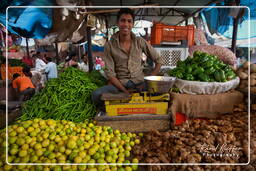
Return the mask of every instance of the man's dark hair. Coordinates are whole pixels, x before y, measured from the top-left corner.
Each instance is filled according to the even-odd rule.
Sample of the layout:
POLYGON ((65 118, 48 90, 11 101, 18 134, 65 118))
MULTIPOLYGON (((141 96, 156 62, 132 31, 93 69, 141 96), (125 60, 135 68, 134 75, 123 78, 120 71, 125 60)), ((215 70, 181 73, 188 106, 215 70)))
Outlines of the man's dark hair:
POLYGON ((73 57, 77 55, 75 51, 71 51, 71 53, 70 51, 68 56, 73 57))
POLYGON ((32 77, 32 73, 30 71, 30 67, 29 66, 25 66, 22 70, 25 76, 32 77))
POLYGON ((18 73, 14 73, 13 76, 13 80, 20 76, 20 74, 18 73))
POLYGON ((38 58, 40 56, 38 54, 34 54, 33 53, 32 58, 38 58))
POLYGON ((27 73, 31 72, 30 71, 30 67, 26 66, 22 69, 22 70, 24 74, 27 73))
POLYGON ((132 10, 129 8, 121 8, 118 13, 117 16, 117 21, 118 21, 122 14, 130 14, 132 16, 133 20, 134 23, 135 16, 133 10, 132 10))
POLYGON ((48 62, 52 62, 52 58, 50 57, 46 57, 46 59, 48 62))

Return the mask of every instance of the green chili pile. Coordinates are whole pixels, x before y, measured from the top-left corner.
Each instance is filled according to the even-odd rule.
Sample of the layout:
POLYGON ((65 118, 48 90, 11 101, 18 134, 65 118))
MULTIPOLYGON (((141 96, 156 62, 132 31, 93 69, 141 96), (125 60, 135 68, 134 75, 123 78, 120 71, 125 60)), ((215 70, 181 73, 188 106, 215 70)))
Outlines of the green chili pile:
MULTIPOLYGON (((91 79, 90 73, 86 73, 72 67, 68 67, 64 72, 59 75, 59 78, 53 79, 47 82, 46 87, 39 92, 23 105, 22 110, 22 116, 19 118, 22 120, 29 120, 35 118, 49 119, 62 120, 68 120, 76 122, 82 122, 86 119, 90 119, 94 117, 96 113, 96 108, 91 99, 91 93, 97 88, 103 85, 98 85, 94 83, 91 79)), ((103 80, 101 83, 103 84, 103 80)), ((100 75, 97 76, 100 77, 100 75)))

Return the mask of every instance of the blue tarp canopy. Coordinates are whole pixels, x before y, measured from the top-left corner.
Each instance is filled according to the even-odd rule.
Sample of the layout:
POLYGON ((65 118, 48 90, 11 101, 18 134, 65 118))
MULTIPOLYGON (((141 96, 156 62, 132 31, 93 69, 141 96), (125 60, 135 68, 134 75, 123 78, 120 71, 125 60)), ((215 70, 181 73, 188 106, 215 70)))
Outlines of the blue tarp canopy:
MULTIPOLYGON (((103 52, 104 51, 104 47, 103 46, 99 46, 95 44, 92 44, 92 51, 98 51, 103 52)), ((85 51, 88 51, 88 42, 85 42, 84 47, 85 51)))
POLYGON ((52 26, 52 10, 54 9, 46 8, 37 8, 31 7, 30 9, 30 6, 47 6, 54 5, 52 1, 53 0, 36 1, 38 0, 13 0, 9 1, 5 0, 1 1, 0 10, 1 8, 0 15, 0 23, 1 23, 7 27, 6 24, 6 11, 5 9, 9 6, 28 6, 24 8, 8 8, 8 14, 7 18, 8 22, 8 29, 11 33, 24 37, 28 38, 41 39, 45 37, 45 35, 47 35, 50 30, 52 26))
MULTIPOLYGON (((202 18, 207 24, 209 30, 211 34, 216 33, 222 35, 227 38, 232 39, 233 33, 233 27, 234 19, 230 14, 234 8, 205 8, 200 14, 202 18)), ((256 38, 256 4, 255 0, 241 0, 240 3, 241 6, 247 6, 248 8, 244 8, 245 12, 243 16, 240 20, 240 22, 238 26, 237 39, 237 40, 241 40, 248 39, 256 38), (248 10, 249 7, 250 10, 248 10)), ((251 47, 256 45, 256 44, 250 44, 251 47)), ((223 4, 221 5, 224 5, 224 1, 223 4)))

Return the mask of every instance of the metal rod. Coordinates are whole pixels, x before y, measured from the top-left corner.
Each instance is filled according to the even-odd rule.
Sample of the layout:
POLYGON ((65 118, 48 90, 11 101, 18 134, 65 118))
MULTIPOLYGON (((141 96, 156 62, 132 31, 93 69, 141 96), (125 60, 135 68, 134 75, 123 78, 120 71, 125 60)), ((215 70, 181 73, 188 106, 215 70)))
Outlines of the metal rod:
POLYGON ((58 42, 55 42, 55 48, 56 58, 55 56, 56 60, 56 63, 59 64, 59 60, 58 49, 58 42))
MULTIPOLYGON (((114 13, 119 11, 121 9, 102 9, 104 10, 89 11, 84 12, 80 11, 79 13, 84 15, 91 14, 107 13, 114 13)), ((140 8, 146 5, 137 5, 133 7, 130 8, 134 10, 137 9, 142 9, 140 8)), ((155 3, 157 4, 147 4, 147 6, 159 6, 159 4, 155 3)))
POLYGON ((87 27, 87 35, 88 49, 88 58, 89 68, 89 72, 93 71, 93 60, 92 51, 91 36, 91 27, 87 27))
POLYGON ((29 58, 29 51, 28 38, 26 38, 26 47, 27 55, 29 58))
POLYGON ((231 48, 232 52, 236 53, 236 41, 237 37, 238 27, 239 19, 241 18, 235 18, 233 24, 233 28, 232 43, 231 48))
MULTIPOLYGON (((239 10, 237 17, 234 18, 233 25, 233 31, 232 40, 231 51, 236 54, 236 45, 237 35, 238 29, 238 25, 240 18, 241 10, 239 10)), ((237 0, 235 1, 237 6, 238 5, 240 4, 240 0, 237 0)))
POLYGON ((106 41, 108 41, 109 34, 108 23, 107 16, 105 16, 105 21, 107 30, 106 33, 106 37, 107 37, 106 41))
MULTIPOLYGON (((175 25, 178 25, 189 18, 194 16, 197 12, 199 12, 203 9, 205 8, 201 8, 188 15, 182 20, 175 25)), ((214 3, 217 3, 222 1, 224 0, 214 0, 210 2, 203 6, 208 6, 214 3)))

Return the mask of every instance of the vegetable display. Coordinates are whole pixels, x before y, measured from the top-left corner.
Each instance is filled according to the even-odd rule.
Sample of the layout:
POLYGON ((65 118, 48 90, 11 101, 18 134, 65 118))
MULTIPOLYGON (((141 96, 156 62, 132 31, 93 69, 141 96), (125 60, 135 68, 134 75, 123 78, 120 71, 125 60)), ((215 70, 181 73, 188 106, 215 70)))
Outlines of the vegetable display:
POLYGON ((206 53, 198 51, 195 51, 192 57, 188 57, 186 60, 177 62, 177 67, 173 69, 168 72, 169 75, 172 76, 176 77, 180 79, 193 81, 212 82, 225 82, 233 79, 237 76, 229 65, 225 64, 215 56, 214 55, 210 55, 206 53))
POLYGON ((195 120, 189 120, 181 125, 172 127, 174 129, 164 132, 154 131, 144 134, 140 144, 135 146, 133 149, 133 153, 141 162, 154 163, 247 163, 249 155, 251 155, 250 162, 251 166, 249 165, 242 167, 236 168, 236 166, 223 166, 223 168, 215 166, 163 166, 157 165, 148 170, 162 171, 160 170, 201 170, 199 171, 208 170, 214 171, 217 170, 254 170, 253 165, 256 169, 256 133, 255 135, 256 127, 256 112, 255 110, 251 112, 251 147, 248 151, 248 115, 247 106, 244 104, 239 104, 232 110, 235 112, 224 115, 217 119, 213 120, 212 119, 206 120, 197 119, 195 120))
POLYGON ((60 74, 59 78, 51 80, 47 83, 45 88, 43 89, 30 100, 25 103, 22 109, 22 116, 19 118, 22 120, 28 120, 33 118, 54 119, 59 120, 63 119, 78 122, 82 122, 86 119, 89 119, 94 117, 96 113, 96 109, 95 105, 91 102, 91 92, 98 88, 97 84, 103 84, 103 81, 101 82, 93 80, 89 73, 86 73, 72 67, 68 67, 64 72, 60 74))
POLYGON ((237 73, 241 80, 240 84, 238 88, 241 90, 248 92, 248 86, 249 84, 251 93, 256 93, 256 64, 251 63, 247 62, 245 62, 239 69, 238 67, 237 73), (250 80, 248 80, 248 78, 250 75, 250 80), (249 71, 249 66, 250 68, 250 74, 249 71))
MULTIPOLYGON (((8 64, 13 67, 14 66, 19 66, 24 67, 27 65, 21 61, 23 60, 17 59, 8 59, 8 64)), ((0 61, 2 62, 6 61, 6 58, 4 56, 0 56, 0 61)))
POLYGON ((5 151, 6 149, 6 130, 0 130, 0 170, 54 170, 73 170, 96 170, 100 171, 107 170, 137 170, 138 166, 138 159, 131 157, 131 153, 132 147, 140 142, 138 136, 133 133, 122 133, 118 130, 114 130, 110 127, 106 126, 97 126, 90 122, 76 123, 70 121, 62 120, 55 121, 51 119, 47 120, 39 119, 33 119, 15 124, 8 127, 8 162, 13 163, 88 163, 92 165, 62 165, 64 166, 56 165, 51 166, 47 165, 44 166, 40 165, 9 165, 5 163, 6 155, 5 151), (119 165, 108 166, 106 163, 119 163, 119 165), (132 163, 135 165, 121 165, 124 163, 132 163), (94 165, 94 163, 99 163, 103 165, 94 165))

